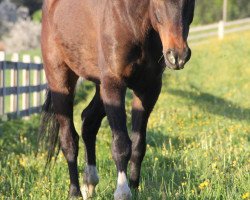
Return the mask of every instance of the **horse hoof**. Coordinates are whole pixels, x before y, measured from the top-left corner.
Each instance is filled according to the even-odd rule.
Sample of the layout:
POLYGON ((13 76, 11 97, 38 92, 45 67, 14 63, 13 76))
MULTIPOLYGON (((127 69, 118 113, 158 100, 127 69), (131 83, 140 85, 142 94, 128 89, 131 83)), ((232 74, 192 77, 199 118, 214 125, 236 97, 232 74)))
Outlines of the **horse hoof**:
POLYGON ((81 192, 77 192, 79 193, 69 194, 69 200, 77 200, 80 199, 78 200, 82 199, 82 195, 81 192))
POLYGON ((95 186, 99 183, 99 179, 97 171, 96 166, 91 165, 87 165, 84 172, 84 184, 81 188, 81 190, 83 197, 84 200, 89 198, 93 196, 95 191, 95 186))
POLYGON ((131 200, 132 198, 132 194, 130 190, 130 189, 127 184, 123 184, 125 185, 118 186, 114 194, 114 199, 117 200, 131 200))
POLYGON ((92 198, 94 194, 95 190, 95 186, 94 185, 90 185, 84 184, 81 188, 82 196, 84 200, 87 200, 88 198, 92 198))
POLYGON ((79 196, 75 196, 69 197, 69 200, 82 200, 82 196, 81 195, 79 196))
POLYGON ((69 194, 69 198, 70 200, 82 198, 82 195, 80 189, 74 186, 70 186, 69 194))

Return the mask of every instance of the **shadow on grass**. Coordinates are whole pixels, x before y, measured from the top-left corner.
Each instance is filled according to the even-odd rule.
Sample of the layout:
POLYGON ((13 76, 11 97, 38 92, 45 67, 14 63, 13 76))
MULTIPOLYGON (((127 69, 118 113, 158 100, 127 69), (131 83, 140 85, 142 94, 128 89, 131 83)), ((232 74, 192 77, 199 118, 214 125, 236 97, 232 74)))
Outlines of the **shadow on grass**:
MULTIPOLYGON (((147 134, 147 142, 151 147, 147 148, 147 159, 145 159, 142 168, 142 174, 141 178, 145 180, 145 190, 140 193, 136 195, 135 199, 143 199, 146 197, 150 197, 152 192, 154 193, 154 190, 158 190, 159 199, 176 199, 175 195, 182 188, 182 183, 186 181, 184 177, 188 178, 193 185, 197 184, 195 180, 199 175, 193 170, 183 167, 184 161, 182 155, 179 151, 182 151, 187 144, 192 143, 192 138, 185 138, 185 142, 177 137, 171 137, 161 132, 156 132, 149 130, 147 134), (169 152, 167 156, 162 154, 161 148, 165 145, 168 152, 169 152), (157 156, 157 161, 154 160, 157 156), (154 148, 160 148, 157 150, 154 148), (172 190, 172 193, 168 192, 172 190), (153 148, 151 150, 148 148, 153 148)), ((177 199, 186 199, 184 194, 180 193, 177 199)))
POLYGON ((207 112, 217 115, 223 116, 230 119, 250 121, 250 108, 243 108, 236 104, 231 101, 226 100, 209 93, 202 92, 197 89, 196 88, 197 92, 181 90, 168 90, 169 93, 174 95, 177 96, 188 99, 193 101, 193 105, 194 105, 206 111, 207 112))

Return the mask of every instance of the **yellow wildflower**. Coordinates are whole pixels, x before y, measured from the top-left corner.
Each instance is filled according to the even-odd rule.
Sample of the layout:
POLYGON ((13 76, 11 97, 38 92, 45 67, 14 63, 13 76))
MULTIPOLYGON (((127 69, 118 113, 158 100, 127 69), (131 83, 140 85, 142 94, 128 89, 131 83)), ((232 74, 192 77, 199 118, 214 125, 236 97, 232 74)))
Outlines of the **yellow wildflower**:
POLYGON ((138 189, 140 193, 142 190, 142 189, 140 185, 139 185, 138 189))
POLYGON ((250 193, 248 192, 242 195, 242 199, 249 199, 250 195, 250 193))
POLYGON ((217 163, 215 162, 216 163, 212 163, 212 168, 214 172, 217 168, 217 163))
POLYGON ((186 186, 187 184, 187 182, 182 182, 181 184, 182 186, 186 186))
POLYGON ((209 180, 207 180, 203 182, 199 185, 199 189, 201 190, 205 188, 209 185, 209 180))
POLYGON ((27 166, 26 165, 26 160, 22 158, 19 160, 19 164, 23 167, 27 166))

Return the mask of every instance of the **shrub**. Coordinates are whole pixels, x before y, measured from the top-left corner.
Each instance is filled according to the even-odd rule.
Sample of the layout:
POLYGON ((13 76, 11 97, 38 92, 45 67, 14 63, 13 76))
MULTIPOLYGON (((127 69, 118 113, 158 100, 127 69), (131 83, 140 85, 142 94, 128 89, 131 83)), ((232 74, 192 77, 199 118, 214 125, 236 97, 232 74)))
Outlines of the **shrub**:
POLYGON ((25 20, 20 20, 12 26, 12 27, 7 35, 3 37, 3 41, 6 47, 6 51, 11 52, 16 52, 28 50, 32 49, 37 48, 40 46, 40 39, 41 25, 32 21, 29 19, 25 20))
POLYGON ((36 11, 32 16, 32 20, 35 22, 39 22, 40 23, 42 19, 42 11, 40 10, 36 11))

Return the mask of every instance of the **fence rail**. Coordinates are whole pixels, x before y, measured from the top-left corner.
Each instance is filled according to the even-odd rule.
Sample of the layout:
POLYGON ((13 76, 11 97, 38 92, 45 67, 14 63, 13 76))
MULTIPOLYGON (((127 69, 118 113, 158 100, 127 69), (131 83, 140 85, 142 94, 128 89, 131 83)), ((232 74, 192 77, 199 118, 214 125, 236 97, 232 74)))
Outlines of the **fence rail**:
POLYGON ((0 116, 6 115, 11 118, 22 117, 28 116, 35 113, 39 113, 41 110, 41 106, 44 99, 45 93, 47 86, 42 64, 40 57, 34 57, 34 61, 32 64, 30 56, 24 54, 22 62, 19 61, 19 54, 13 54, 11 60, 13 61, 6 61, 4 52, 0 52, 0 116))
POLYGON ((223 39, 225 35, 226 34, 243 31, 248 30, 250 30, 250 18, 247 18, 243 19, 227 22, 220 21, 220 22, 207 25, 203 26, 193 27, 190 29, 190 32, 189 41, 194 43, 200 41, 200 39, 206 39, 210 37, 215 37, 216 35, 219 39, 223 39))

